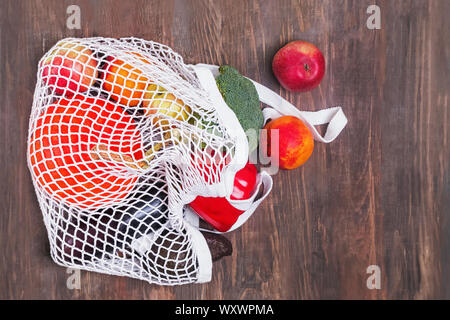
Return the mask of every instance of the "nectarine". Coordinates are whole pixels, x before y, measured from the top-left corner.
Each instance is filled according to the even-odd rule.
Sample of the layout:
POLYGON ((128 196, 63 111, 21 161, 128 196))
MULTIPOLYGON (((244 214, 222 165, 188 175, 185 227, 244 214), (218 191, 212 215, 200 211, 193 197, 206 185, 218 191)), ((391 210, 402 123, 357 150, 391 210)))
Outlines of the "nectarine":
POLYGON ((266 155, 271 156, 272 145, 278 143, 278 148, 279 166, 283 169, 293 169, 297 168, 306 162, 312 154, 314 146, 313 136, 311 132, 299 118, 292 116, 283 116, 269 122, 264 128, 267 132, 267 144, 261 144, 262 149, 266 155), (272 141, 272 130, 278 130, 279 141, 272 141))

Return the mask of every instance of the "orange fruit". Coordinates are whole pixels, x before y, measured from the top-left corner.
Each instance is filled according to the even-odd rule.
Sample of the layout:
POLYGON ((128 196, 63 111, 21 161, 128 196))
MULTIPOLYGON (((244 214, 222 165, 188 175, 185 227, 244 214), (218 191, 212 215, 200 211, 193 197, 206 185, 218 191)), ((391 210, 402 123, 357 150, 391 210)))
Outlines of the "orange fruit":
MULTIPOLYGON (((149 82, 148 78, 144 76, 142 71, 130 64, 118 59, 112 57, 108 57, 107 60, 108 61, 104 79, 103 87, 106 91, 110 92, 113 99, 123 105, 128 106, 136 106, 139 104, 142 97, 149 82)), ((143 58, 141 54, 134 52, 131 53, 141 58, 139 59, 146 63, 150 63, 147 59, 143 58)))

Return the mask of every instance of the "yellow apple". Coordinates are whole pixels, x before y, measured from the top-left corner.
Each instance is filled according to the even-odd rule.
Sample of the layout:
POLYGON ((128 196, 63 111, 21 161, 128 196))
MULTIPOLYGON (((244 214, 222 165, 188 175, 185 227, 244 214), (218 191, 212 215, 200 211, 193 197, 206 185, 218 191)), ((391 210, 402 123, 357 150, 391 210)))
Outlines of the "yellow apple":
MULTIPOLYGON (((192 109, 184 103, 181 99, 177 99, 172 93, 168 93, 165 89, 155 84, 148 85, 148 87, 144 95, 143 108, 144 106, 145 115, 162 114, 168 117, 178 120, 183 121, 187 121, 192 113, 192 109)), ((163 120, 159 122, 162 125, 169 125, 169 120, 163 120)))

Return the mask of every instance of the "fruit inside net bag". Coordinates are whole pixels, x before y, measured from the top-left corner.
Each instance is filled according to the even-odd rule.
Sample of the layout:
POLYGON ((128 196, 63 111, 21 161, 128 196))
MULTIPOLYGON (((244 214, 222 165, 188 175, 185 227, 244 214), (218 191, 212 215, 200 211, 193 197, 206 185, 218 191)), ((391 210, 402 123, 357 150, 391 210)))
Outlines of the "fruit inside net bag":
MULTIPOLYGON (((198 222, 184 207, 199 195, 209 197, 223 197, 232 194, 234 175, 247 164, 249 153, 249 143, 237 117, 224 101, 216 85, 214 75, 218 73, 215 66, 185 64, 180 56, 164 45, 134 38, 118 39, 93 38, 81 39, 68 38, 62 40, 46 53, 39 63, 38 76, 30 120, 28 140, 28 163, 48 234, 53 260, 60 265, 111 274, 136 278, 163 285, 174 285, 211 280, 212 258, 207 242, 198 227, 198 222)), ((282 105, 277 96, 264 91, 266 87, 257 86, 259 96, 264 103, 282 105)), ((257 202, 240 222, 241 225, 254 210, 257 202)), ((327 122, 341 111, 333 110, 327 122)))

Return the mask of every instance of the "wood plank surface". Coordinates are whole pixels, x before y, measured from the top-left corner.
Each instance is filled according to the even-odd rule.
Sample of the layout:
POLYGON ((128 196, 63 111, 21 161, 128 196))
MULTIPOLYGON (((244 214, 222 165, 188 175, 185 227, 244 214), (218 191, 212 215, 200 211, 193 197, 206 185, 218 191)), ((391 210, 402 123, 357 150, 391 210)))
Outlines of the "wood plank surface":
POLYGON ((387 1, 375 0, 229 1, 189 1, 179 0, 147 1, 5 0, 0 2, 0 148, 0 299, 375 299, 425 299, 450 298, 450 220, 449 138, 450 30, 448 15, 450 2, 446 0, 417 0, 387 1), (234 247, 233 255, 214 264, 212 282, 172 287, 162 287, 131 279, 82 271, 80 290, 68 290, 66 269, 55 264, 50 258, 48 240, 26 162, 26 139, 39 58, 57 41, 68 36, 75 37, 103 36, 116 38, 134 36, 167 44, 184 57, 186 63, 230 64, 246 75, 277 91, 300 109, 312 111, 335 105, 341 105, 350 122, 336 141, 328 145, 317 143, 313 155, 306 165, 294 171, 283 171, 274 176, 273 192, 244 227, 227 235, 234 247), (307 40, 317 45, 323 52, 327 62, 326 76, 318 89, 305 93, 290 93, 280 88, 271 71, 272 57, 283 44, 296 39, 307 40), (81 30, 69 30, 66 26, 66 7, 75 3, 81 7, 81 30), (376 3, 381 9, 381 30, 370 30, 366 27, 367 7, 376 3), (368 265, 378 265, 381 270, 381 290, 369 290, 366 285, 368 265))

